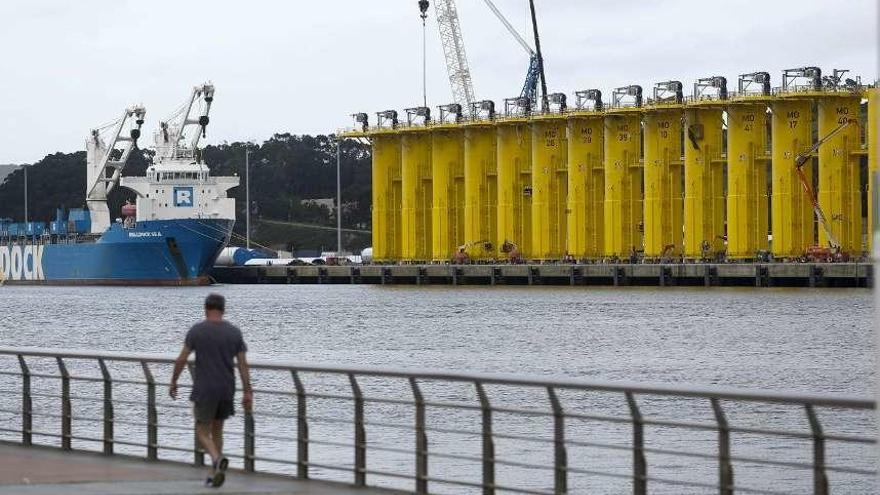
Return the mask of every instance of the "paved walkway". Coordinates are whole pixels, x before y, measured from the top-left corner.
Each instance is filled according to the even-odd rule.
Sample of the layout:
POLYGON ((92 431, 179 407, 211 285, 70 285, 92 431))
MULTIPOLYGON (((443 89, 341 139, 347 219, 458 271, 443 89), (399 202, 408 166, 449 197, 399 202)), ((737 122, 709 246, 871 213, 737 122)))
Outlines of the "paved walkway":
POLYGON ((203 494, 282 495, 389 495, 397 492, 373 489, 363 489, 327 482, 301 481, 275 476, 230 471, 224 486, 218 489, 203 487, 206 470, 170 462, 148 462, 129 457, 113 456, 81 452, 65 452, 51 447, 29 447, 0 443, 0 495, 105 495, 109 494, 132 495, 203 494))

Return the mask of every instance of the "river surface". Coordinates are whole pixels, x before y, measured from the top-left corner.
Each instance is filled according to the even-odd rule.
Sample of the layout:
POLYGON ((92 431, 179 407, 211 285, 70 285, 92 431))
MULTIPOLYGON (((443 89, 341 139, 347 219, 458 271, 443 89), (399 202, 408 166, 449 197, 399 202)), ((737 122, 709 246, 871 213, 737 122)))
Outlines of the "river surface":
MULTIPOLYGON (((0 342, 4 346, 37 346, 131 352, 178 352, 187 328, 201 317, 201 301, 209 291, 227 296, 228 318, 242 328, 253 358, 338 364, 451 369, 645 382, 662 382, 866 395, 873 391, 872 293, 861 289, 810 290, 805 289, 486 287, 390 287, 353 285, 271 286, 228 286, 205 288, 173 288, 0 287, 0 342)), ((584 477, 582 488, 572 487, 572 493, 623 493, 613 479, 584 477)), ((532 482, 530 476, 514 472, 508 482, 548 490, 547 481, 532 482)), ((569 463, 605 464, 608 453, 595 458, 569 451, 569 463)), ((690 470, 690 462, 659 462, 670 477, 690 470)), ((845 479, 842 493, 865 493, 872 490, 861 481, 845 479)), ((675 488, 651 489, 653 493, 701 493, 707 490, 675 488)), ((626 452, 610 453, 621 457, 620 473, 627 473, 632 460, 626 452)), ((431 475, 449 474, 451 467, 432 462, 431 475)), ((371 468, 389 467, 379 454, 371 455, 371 468)), ((431 445, 464 446, 468 442, 437 439, 431 445)), ((507 452, 532 454, 530 448, 514 443, 507 452)), ((864 417, 842 427, 849 432, 865 422, 864 417)), ((850 462, 863 454, 846 451, 843 462, 850 462)), ((438 487, 438 492, 465 493, 461 488, 438 487)), ((791 479, 784 478, 774 488, 790 488, 791 479)), ((274 446, 273 453, 286 456, 287 447, 274 446)), ((326 473, 328 477, 351 479, 346 473, 326 473)), ((692 474, 714 476, 716 467, 692 474)), ((611 430, 594 429, 590 432, 610 437, 611 430)), ((392 481, 388 484, 409 487, 411 482, 392 481)), ((761 484, 763 471, 749 485, 761 484)), ((5 389, 16 390, 17 385, 6 383, 5 389)), ((276 405, 268 397, 262 405, 276 405)), ((809 471, 799 474, 809 482, 809 471)), ((169 440, 188 442, 170 435, 169 440)))

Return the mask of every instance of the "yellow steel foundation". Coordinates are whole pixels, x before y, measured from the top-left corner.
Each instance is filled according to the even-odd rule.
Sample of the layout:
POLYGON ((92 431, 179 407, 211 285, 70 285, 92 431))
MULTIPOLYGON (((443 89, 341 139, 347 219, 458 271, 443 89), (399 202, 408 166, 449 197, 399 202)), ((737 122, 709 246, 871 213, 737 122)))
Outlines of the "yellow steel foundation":
POLYGON ((874 197, 876 183, 874 175, 880 170, 880 155, 877 154, 880 152, 880 88, 875 87, 867 90, 868 104, 868 115, 866 131, 866 142, 868 149, 868 214, 867 237, 867 251, 871 252, 873 245, 873 233, 875 228, 875 220, 877 213, 876 208, 877 206, 874 197))
POLYGON ((727 256, 734 259, 748 259, 755 258, 758 252, 768 250, 768 228, 769 204, 767 195, 769 152, 768 144, 766 104, 761 102, 741 101, 731 103, 728 109, 727 196, 727 235, 728 239, 727 256))
POLYGON ((431 222, 433 199, 432 200, 431 136, 426 128, 412 128, 402 132, 401 151, 401 179, 402 187, 401 222, 402 248, 401 261, 422 261, 431 259, 432 246, 431 237, 432 231, 431 222))
POLYGON ((723 143, 723 107, 713 102, 705 105, 689 108, 685 114, 685 134, 683 139, 685 160, 684 179, 684 257, 692 259, 708 259, 719 253, 724 251, 725 219, 724 172, 725 161, 722 155, 723 143))
POLYGON ((656 258, 681 255, 683 240, 683 208, 682 187, 683 179, 681 129, 682 110, 680 106, 669 108, 659 107, 646 109, 644 132, 644 252, 645 258, 656 258))
POLYGON ((465 196, 464 213, 464 230, 466 253, 472 260, 488 260, 496 258, 497 248, 495 244, 497 225, 497 181, 496 130, 494 124, 487 122, 469 124, 465 126, 464 167, 465 196))
MULTIPOLYGON (((857 153, 861 144, 861 135, 859 127, 861 97, 839 93, 833 93, 818 99, 818 138, 822 139, 843 125, 842 129, 818 148, 818 196, 819 204, 831 227, 832 233, 840 244, 842 252, 857 255, 862 253, 862 221, 860 175, 860 157, 857 153)), ((818 228, 819 244, 828 247, 829 241, 823 228, 818 228)))
POLYGON ((601 257, 603 250, 604 173, 603 153, 604 141, 604 128, 602 115, 596 112, 594 115, 574 115, 569 118, 568 125, 568 209, 567 242, 566 249, 569 254, 577 259, 587 259, 601 257))
POLYGON ((510 119, 498 122, 497 137, 498 200, 496 245, 499 249, 506 241, 515 244, 523 258, 531 258, 532 233, 531 222, 532 212, 531 181, 531 133, 528 121, 524 119, 510 119))
MULTIPOLYGON (((795 162, 797 155, 809 149, 812 144, 812 101, 802 99, 786 98, 774 100, 772 104, 772 168, 771 223, 772 241, 771 250, 775 258, 792 258, 804 255, 808 247, 815 244, 815 230, 814 213, 808 197, 796 172, 795 162)), ((802 168, 808 182, 812 187, 813 175, 813 164, 811 159, 802 168)))
POLYGON ((373 254, 375 260, 384 262, 397 260, 401 255, 400 217, 401 201, 401 139, 399 134, 385 133, 378 133, 373 136, 372 143, 373 152, 372 161, 372 232, 373 254))
POLYGON ((567 156, 568 150, 566 133, 567 123, 562 115, 537 117, 532 123, 532 250, 531 257, 540 260, 559 260, 565 255, 566 242, 567 156))
POLYGON ((642 249, 643 213, 642 202, 642 167, 640 159, 641 137, 640 109, 630 108, 610 110, 606 115, 604 136, 605 184, 604 207, 604 256, 611 258, 627 257, 642 249))
MULTIPOLYGON (((373 139, 373 256, 377 262, 448 260, 456 257, 461 246, 472 261, 488 261, 508 258, 501 249, 505 242, 515 245, 520 257, 537 260, 559 260, 568 255, 577 259, 625 259, 642 252, 647 259, 681 255, 689 259, 710 259, 725 251, 728 259, 754 259, 769 249, 777 260, 799 258, 814 244, 828 245, 795 168, 796 157, 849 120, 859 120, 862 94, 839 88, 832 90, 817 88, 775 95, 739 93, 728 100, 697 99, 686 104, 649 103, 646 107, 616 107, 600 111, 578 110, 566 113, 346 132, 347 137, 373 139)), ((864 153, 859 125, 851 124, 822 145, 802 168, 843 251, 856 256, 865 250, 863 232, 872 232, 876 213, 873 201, 869 201, 867 230, 862 219, 860 160, 864 153)), ((880 145, 880 89, 868 88, 868 191, 874 191, 880 145)))
POLYGON ((439 127, 432 131, 432 185, 433 189, 432 228, 432 256, 435 261, 447 261, 453 258, 458 246, 464 244, 464 131, 458 127, 443 128, 439 127))

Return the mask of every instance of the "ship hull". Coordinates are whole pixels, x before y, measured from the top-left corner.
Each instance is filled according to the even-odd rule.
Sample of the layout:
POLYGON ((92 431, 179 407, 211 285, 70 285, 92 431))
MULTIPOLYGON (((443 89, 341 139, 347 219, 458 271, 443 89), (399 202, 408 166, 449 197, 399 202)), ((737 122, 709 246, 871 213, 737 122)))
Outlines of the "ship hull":
POLYGON ((31 238, 8 239, 0 242, 0 271, 6 284, 182 286, 205 285, 212 283, 208 274, 221 250, 228 244, 234 221, 214 219, 176 219, 172 220, 141 221, 129 229, 115 223, 95 241, 79 242, 71 238, 56 238, 46 242, 38 242, 31 238))

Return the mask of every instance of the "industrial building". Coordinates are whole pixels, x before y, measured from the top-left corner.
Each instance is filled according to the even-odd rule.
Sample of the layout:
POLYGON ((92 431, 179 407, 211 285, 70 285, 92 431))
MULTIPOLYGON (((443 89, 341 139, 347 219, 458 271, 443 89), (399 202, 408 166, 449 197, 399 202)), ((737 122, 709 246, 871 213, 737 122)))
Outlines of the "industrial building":
POLYGON ((869 200, 865 219, 862 206, 873 187, 873 174, 877 169, 878 133, 876 127, 880 90, 844 76, 844 70, 824 76, 818 67, 785 70, 780 87, 771 87, 768 72, 742 74, 731 91, 724 76, 699 79, 687 97, 681 81, 662 81, 646 92, 637 84, 614 89, 606 102, 600 90, 577 91, 570 107, 565 94, 547 94, 548 108, 536 112, 523 98, 509 98, 497 112, 493 101, 443 105, 436 113, 424 106, 409 109, 401 116, 394 110, 379 112, 374 123, 363 113, 355 115, 357 127, 341 133, 342 137, 368 139, 373 147, 373 260, 386 263, 563 261, 596 262, 627 262, 769 260, 790 261, 819 256, 825 261, 862 257, 870 248, 870 233, 876 215, 869 200))

